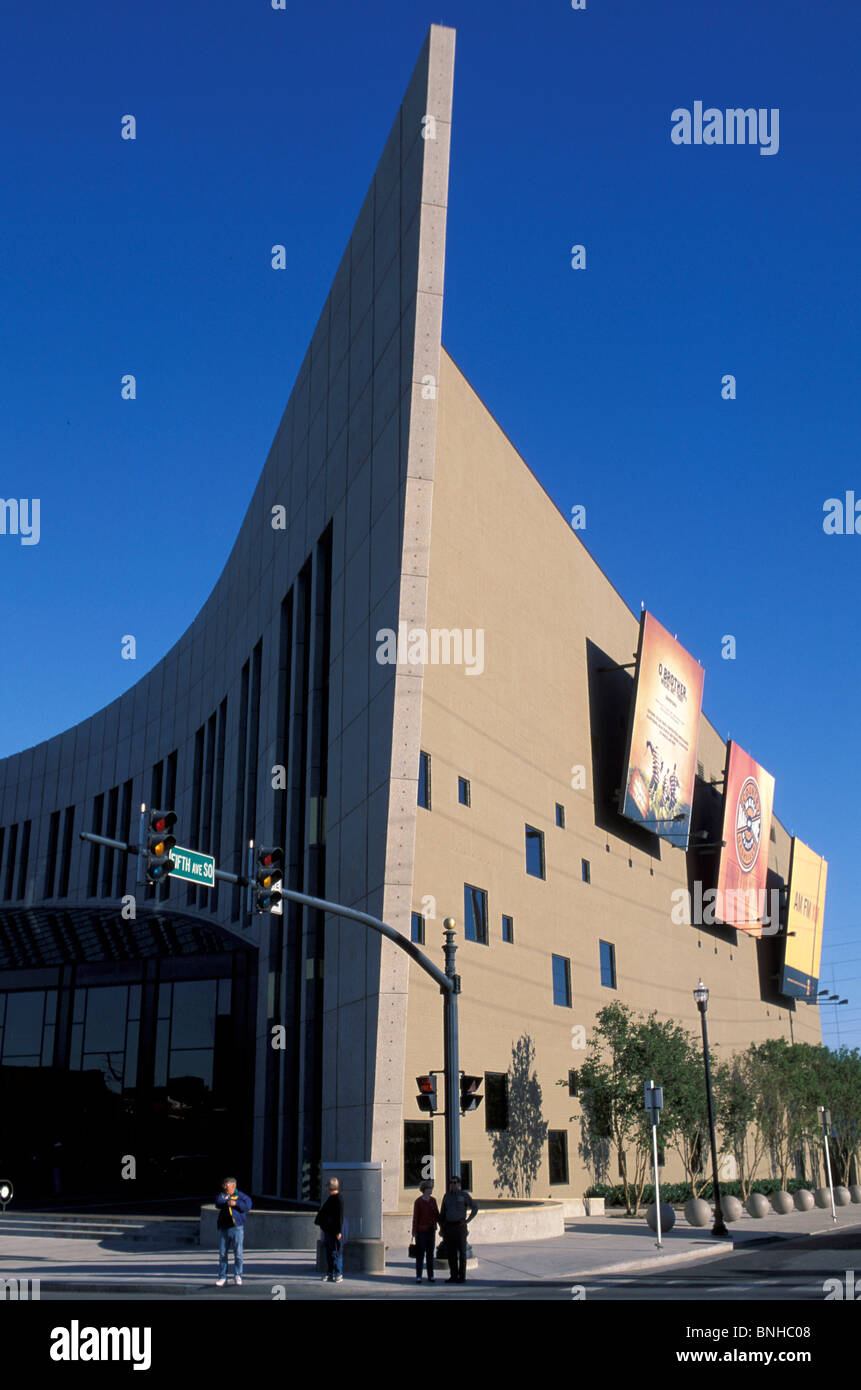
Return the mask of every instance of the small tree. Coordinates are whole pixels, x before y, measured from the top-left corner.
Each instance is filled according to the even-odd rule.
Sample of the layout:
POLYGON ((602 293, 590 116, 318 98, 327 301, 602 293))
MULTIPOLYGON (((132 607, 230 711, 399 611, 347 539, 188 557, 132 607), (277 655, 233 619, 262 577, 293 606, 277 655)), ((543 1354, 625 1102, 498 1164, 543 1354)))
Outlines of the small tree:
POLYGON ((580 1072, 584 1136, 584 1143, 594 1149, 610 1140, 616 1149, 627 1211, 633 1212, 632 1198, 636 1192, 638 1208, 648 1164, 648 1145, 643 1143, 642 1096, 638 1112, 632 1085, 640 1070, 638 1063, 637 1019, 629 1007, 613 1002, 598 1013, 585 1062, 580 1072), (634 1171, 629 1170, 627 1149, 630 1143, 634 1145, 634 1171))
POLYGON ((743 1198, 745 1202, 750 1195, 751 1185, 766 1149, 765 1137, 756 1124, 756 1080, 751 1067, 749 1051, 734 1057, 731 1063, 719 1065, 716 1078, 716 1103, 717 1121, 723 1140, 734 1156, 743 1198))

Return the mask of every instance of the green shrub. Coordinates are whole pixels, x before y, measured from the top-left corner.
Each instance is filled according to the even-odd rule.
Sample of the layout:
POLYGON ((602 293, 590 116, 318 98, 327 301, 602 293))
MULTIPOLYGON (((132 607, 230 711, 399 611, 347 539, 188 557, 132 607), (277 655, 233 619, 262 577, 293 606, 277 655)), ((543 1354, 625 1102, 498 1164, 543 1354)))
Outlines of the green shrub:
MULTIPOLYGON (((625 1206, 624 1190, 621 1184, 596 1184, 587 1189, 585 1197, 603 1197, 608 1207, 625 1206)), ((661 1183, 661 1201, 674 1205, 682 1205, 692 1198, 690 1183, 661 1183)), ((750 1191, 768 1195, 781 1189, 778 1178, 755 1179, 750 1185, 750 1191)), ((741 1184, 737 1181, 720 1183, 721 1196, 732 1195, 742 1199, 741 1184)), ((791 1193, 801 1188, 812 1187, 809 1181, 789 1179, 785 1189, 791 1193)), ((641 1204, 644 1208, 654 1201, 654 1186, 650 1184, 645 1187, 641 1204)), ((712 1200, 712 1183, 708 1182, 701 1189, 699 1195, 706 1200, 712 1200)))

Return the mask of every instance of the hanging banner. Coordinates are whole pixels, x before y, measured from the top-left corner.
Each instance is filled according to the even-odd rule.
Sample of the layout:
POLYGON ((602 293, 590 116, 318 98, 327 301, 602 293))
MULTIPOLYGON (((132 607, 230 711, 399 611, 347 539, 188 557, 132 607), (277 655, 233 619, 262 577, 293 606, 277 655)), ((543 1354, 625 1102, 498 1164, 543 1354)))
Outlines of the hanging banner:
POLYGON ((794 836, 792 844, 788 891, 785 956, 781 977, 780 992, 785 995, 815 1002, 818 994, 824 908, 828 865, 826 861, 794 836))
POLYGON ((622 815, 686 850, 696 772, 696 756, 704 677, 704 669, 651 614, 642 612, 633 695, 629 720, 622 815))
POLYGON ((766 893, 768 858, 775 781, 773 777, 732 741, 728 745, 723 824, 721 838, 724 844, 719 860, 716 911, 716 918, 726 925, 739 927, 752 935, 762 935, 762 918, 769 914, 766 893))

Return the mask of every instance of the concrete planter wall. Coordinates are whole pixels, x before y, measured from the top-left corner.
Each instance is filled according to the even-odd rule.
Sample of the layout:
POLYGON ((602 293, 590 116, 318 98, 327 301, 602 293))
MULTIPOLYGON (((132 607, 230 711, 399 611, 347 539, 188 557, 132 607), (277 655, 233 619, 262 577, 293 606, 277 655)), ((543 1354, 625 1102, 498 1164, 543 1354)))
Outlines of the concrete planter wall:
POLYGON ((605 1199, 597 1197, 586 1197, 584 1198, 573 1198, 561 1199, 566 1219, 587 1215, 605 1215, 605 1199))
MULTIPOLYGON (((479 1212, 469 1227, 469 1240, 472 1245, 547 1239, 564 1234, 565 1204, 561 1201, 544 1201, 494 1202, 478 1200, 479 1212)), ((387 1247, 405 1249, 410 1244, 412 1215, 411 1211, 383 1214, 383 1236, 387 1247)))
MULTIPOLYGON (((263 1250, 270 1249, 315 1251, 319 1232, 314 1223, 315 1212, 268 1211, 252 1209, 246 1218, 244 1246, 246 1250, 263 1250)), ((200 1217, 200 1244, 202 1249, 218 1249, 217 1211, 214 1205, 202 1207, 200 1217)))

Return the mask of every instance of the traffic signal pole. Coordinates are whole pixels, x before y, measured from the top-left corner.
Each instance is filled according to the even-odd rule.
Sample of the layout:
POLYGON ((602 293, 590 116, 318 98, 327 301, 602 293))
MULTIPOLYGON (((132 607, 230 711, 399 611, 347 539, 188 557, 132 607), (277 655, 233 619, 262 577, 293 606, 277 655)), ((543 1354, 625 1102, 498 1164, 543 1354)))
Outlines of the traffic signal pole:
MULTIPOLYGON (((461 991, 461 981, 455 970, 455 920, 447 917, 444 922, 444 947, 445 971, 441 970, 413 942, 379 919, 353 908, 289 889, 279 882, 277 886, 281 898, 359 923, 377 932, 393 942, 414 960, 418 966, 436 982, 443 997, 444 1013, 445 1145, 446 1159, 446 1185, 453 1174, 460 1177, 460 1116, 458 1014, 457 997, 461 991)), ((87 832, 79 832, 81 840, 144 856, 145 839, 137 846, 87 832)), ((214 879, 249 887, 255 881, 251 875, 234 874, 215 868, 214 879)), ((249 870, 253 867, 252 850, 249 854, 249 870)))
POLYGON ((458 995, 460 991, 460 979, 455 970, 454 920, 447 917, 444 924, 444 937, 445 975, 451 987, 443 990, 444 1030, 445 1135, 446 1192, 452 1175, 460 1177, 460 1122, 458 1003, 458 995))

